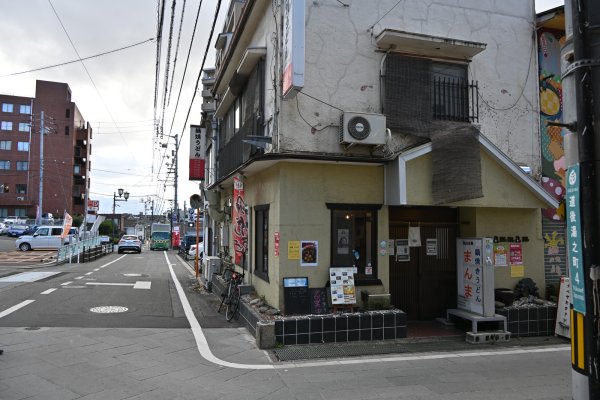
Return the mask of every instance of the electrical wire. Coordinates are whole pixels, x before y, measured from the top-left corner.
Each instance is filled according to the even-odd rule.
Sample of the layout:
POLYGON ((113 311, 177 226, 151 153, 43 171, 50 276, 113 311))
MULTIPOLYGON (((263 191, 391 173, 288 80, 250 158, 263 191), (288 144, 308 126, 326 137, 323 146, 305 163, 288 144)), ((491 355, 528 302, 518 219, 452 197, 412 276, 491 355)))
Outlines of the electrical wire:
POLYGON ((369 31, 386 16, 398 6, 403 0, 399 0, 395 5, 380 18, 367 29, 367 31, 369 31))
POLYGON ((112 50, 100 53, 90 56, 79 59, 61 63, 51 65, 23 71, 2 75, 0 75, 0 78, 18 75, 49 69, 57 67, 71 64, 86 60, 92 59, 124 50, 138 46, 145 43, 152 42, 155 38, 151 38, 146 40, 112 50))
POLYGON ((170 56, 171 52, 173 31, 175 15, 176 7, 176 0, 172 0, 172 7, 170 23, 169 30, 168 43, 165 67, 164 85, 162 105, 162 110, 160 122, 160 127, 164 135, 164 126, 163 126, 166 107, 168 89, 169 85, 170 56))
POLYGON ((170 83, 167 105, 170 105, 170 101, 171 97, 174 78, 175 73, 178 54, 180 43, 182 28, 184 20, 184 15, 186 4, 186 0, 183 0, 183 3, 181 13, 181 17, 180 21, 178 34, 176 48, 173 62, 173 66, 171 78, 170 83))

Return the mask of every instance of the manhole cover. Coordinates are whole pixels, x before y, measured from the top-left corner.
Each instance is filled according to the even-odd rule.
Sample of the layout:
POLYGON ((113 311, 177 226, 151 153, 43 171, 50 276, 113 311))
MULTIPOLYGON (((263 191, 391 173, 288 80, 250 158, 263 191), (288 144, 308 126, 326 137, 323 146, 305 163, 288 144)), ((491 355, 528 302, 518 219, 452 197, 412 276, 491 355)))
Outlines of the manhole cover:
POLYGON ((101 306, 99 307, 95 307, 90 309, 91 312, 98 313, 122 313, 128 311, 128 307, 116 306, 101 306))

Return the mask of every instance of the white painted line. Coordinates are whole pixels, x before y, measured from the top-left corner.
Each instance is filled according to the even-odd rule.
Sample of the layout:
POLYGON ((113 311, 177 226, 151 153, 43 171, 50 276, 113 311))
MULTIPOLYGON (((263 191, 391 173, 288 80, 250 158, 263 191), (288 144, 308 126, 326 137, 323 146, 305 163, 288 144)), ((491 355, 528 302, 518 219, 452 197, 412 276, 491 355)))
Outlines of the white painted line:
POLYGON ((62 286, 66 286, 72 283, 72 281, 67 281, 69 282, 65 282, 60 285, 62 286))
POLYGON ((49 288, 51 289, 47 289, 46 291, 40 293, 40 294, 45 295, 49 294, 58 289, 54 288, 49 288))
POLYGON ((76 280, 79 280, 83 278, 85 276, 80 276, 78 277, 73 278, 76 280))
POLYGON ((91 282, 87 282, 86 285, 108 286, 130 286, 134 288, 132 289, 150 289, 151 287, 151 282, 149 281, 136 281, 136 283, 135 284, 131 283, 111 283, 91 282))
POLYGON ((143 274, 130 273, 128 274, 123 274, 123 276, 130 277, 141 277, 142 275, 143 274))
POLYGON ((0 278, 0 282, 33 282, 48 278, 54 275, 60 274, 60 271, 34 271, 30 272, 26 272, 13 275, 5 276, 7 277, 0 278))
POLYGON ((97 268, 92 271, 96 272, 100 270, 100 269, 101 268, 97 268))
POLYGON ((136 281, 135 286, 134 284, 133 289, 150 289, 151 287, 151 282, 149 281, 136 281))
POLYGON ((36 301, 34 300, 26 300, 2 312, 0 312, 0 318, 2 318, 36 301))
POLYGON ((89 272, 85 274, 87 276, 92 274, 94 272, 89 272))
POLYGON ((567 351, 571 351, 570 345, 564 345, 548 347, 536 347, 532 348, 520 347, 518 349, 512 348, 504 350, 476 352, 421 354, 417 354, 405 356, 395 356, 387 357, 344 359, 340 360, 301 362, 275 365, 271 364, 244 364, 234 363, 219 359, 212 352, 200 325, 196 318, 181 286, 170 263, 166 251, 163 252, 172 278, 196 342, 200 355, 209 362, 225 367, 239 369, 261 370, 268 369, 283 369, 316 367, 374 363, 416 361, 470 357, 492 356, 531 353, 538 353, 567 351))

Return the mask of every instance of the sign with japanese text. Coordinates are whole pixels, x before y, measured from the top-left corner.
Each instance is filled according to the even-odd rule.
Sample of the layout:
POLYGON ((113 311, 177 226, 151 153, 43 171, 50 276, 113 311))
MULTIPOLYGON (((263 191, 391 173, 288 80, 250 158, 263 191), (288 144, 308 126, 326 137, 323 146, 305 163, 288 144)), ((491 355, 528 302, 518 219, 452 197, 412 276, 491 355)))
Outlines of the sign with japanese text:
POLYGON ((284 0, 282 6, 282 29, 283 69, 282 74, 283 88, 283 98, 293 98, 298 91, 302 89, 304 85, 305 53, 305 0, 284 0))
POLYGON ((300 258, 300 241, 289 241, 288 244, 288 260, 299 260, 300 258))
POLYGON ((206 129, 196 125, 190 125, 190 141, 189 176, 189 181, 201 180, 205 180, 205 154, 203 136, 204 138, 206 129))
POLYGON ((280 254, 280 232, 275 232, 274 235, 274 254, 275 256, 279 256, 280 254))
POLYGON ((458 296, 457 301, 458 308, 483 315, 483 268, 482 239, 459 239, 457 253, 458 260, 457 269, 458 296))
POLYGON ((586 314, 585 293, 582 246, 581 236, 583 232, 581 228, 580 200, 579 181, 580 171, 579 164, 568 168, 567 177, 566 211, 567 221, 567 240, 568 244, 567 248, 569 259, 569 264, 572 294, 572 301, 574 310, 584 315, 586 314))
POLYGON ((99 201, 97 200, 93 200, 89 199, 87 202, 88 211, 97 212, 99 211, 99 201))
POLYGON ((234 177, 233 200, 233 208, 232 212, 233 228, 233 241, 235 257, 235 262, 238 266, 242 264, 243 257, 248 249, 248 226, 245 202, 244 197, 244 187, 242 178, 236 176, 234 177))
POLYGON ((495 243, 494 246, 493 251, 494 261, 494 265, 498 267, 503 266, 508 266, 507 251, 506 244, 504 243, 495 243))
POLYGON ((351 267, 340 267, 338 268, 330 268, 330 284, 332 304, 356 304, 356 298, 353 268, 351 267))
POLYGON ((410 261, 410 253, 408 239, 396 239, 396 261, 399 262, 410 261))
POLYGON ((522 244, 520 243, 510 243, 509 246, 509 257, 510 265, 523 265, 522 250, 522 244))

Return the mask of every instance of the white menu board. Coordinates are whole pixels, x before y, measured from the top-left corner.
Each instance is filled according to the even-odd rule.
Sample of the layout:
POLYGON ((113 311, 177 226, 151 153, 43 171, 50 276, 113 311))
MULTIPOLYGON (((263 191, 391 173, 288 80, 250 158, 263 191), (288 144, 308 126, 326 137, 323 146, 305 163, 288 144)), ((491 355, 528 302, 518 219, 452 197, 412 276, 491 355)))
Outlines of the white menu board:
POLYGON ((457 302, 458 308, 468 311, 483 315, 483 268, 482 239, 457 239, 457 274, 458 286, 457 284, 458 295, 457 302))
POLYGON ((335 268, 330 268, 330 275, 331 297, 333 305, 340 304, 356 304, 356 294, 354 282, 354 273, 352 267, 337 267, 335 268))

